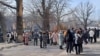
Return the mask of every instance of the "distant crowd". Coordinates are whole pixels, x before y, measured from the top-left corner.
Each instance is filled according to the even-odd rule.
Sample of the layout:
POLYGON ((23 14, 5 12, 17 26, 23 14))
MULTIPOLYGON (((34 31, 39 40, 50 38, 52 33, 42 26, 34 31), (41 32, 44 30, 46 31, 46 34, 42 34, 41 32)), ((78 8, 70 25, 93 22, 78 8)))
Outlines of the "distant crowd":
MULTIPOLYGON (((81 28, 73 29, 75 28, 71 28, 67 30, 52 31, 44 31, 32 32, 34 31, 30 32, 24 32, 23 35, 23 41, 24 45, 29 45, 29 41, 32 41, 34 46, 40 46, 40 48, 47 48, 48 44, 52 46, 53 45, 58 45, 61 50, 65 48, 64 46, 66 46, 66 52, 69 53, 70 53, 75 50, 76 54, 81 54, 79 53, 83 52, 83 42, 85 44, 92 43, 96 43, 98 38, 99 38, 99 32, 100 30, 96 29, 90 29, 84 30, 81 28)), ((17 33, 15 32, 8 32, 7 37, 7 42, 10 43, 18 41, 17 40, 17 33)))

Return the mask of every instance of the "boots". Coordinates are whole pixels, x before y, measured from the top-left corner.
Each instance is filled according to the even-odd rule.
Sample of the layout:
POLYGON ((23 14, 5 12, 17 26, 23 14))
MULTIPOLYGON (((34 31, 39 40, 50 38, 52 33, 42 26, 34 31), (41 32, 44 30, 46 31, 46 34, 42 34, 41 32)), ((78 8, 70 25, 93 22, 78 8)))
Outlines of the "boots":
POLYGON ((59 46, 60 49, 63 49, 62 46, 59 46))

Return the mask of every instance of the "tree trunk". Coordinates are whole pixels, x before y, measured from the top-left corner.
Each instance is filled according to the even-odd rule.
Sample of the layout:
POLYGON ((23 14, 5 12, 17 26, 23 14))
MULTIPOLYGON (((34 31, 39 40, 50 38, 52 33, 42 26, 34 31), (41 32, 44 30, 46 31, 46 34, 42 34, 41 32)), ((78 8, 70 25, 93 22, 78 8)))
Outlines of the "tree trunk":
POLYGON ((16 9, 17 13, 17 19, 16 24, 17 30, 16 28, 18 36, 17 40, 18 42, 22 42, 23 40, 23 0, 18 0, 16 1, 17 5, 17 11, 16 9))
POLYGON ((87 30, 87 22, 85 21, 84 25, 84 29, 87 30))
POLYGON ((6 40, 6 29, 5 20, 4 16, 2 12, 0 12, 0 21, 1 31, 3 35, 2 38, 1 42, 7 41, 6 40))
POLYGON ((42 5, 43 12, 42 19, 43 17, 43 22, 42 27, 43 25, 43 31, 49 31, 50 30, 49 19, 49 13, 50 9, 48 9, 48 6, 47 8, 45 2, 47 1, 43 0, 42 1, 41 5, 42 5))
POLYGON ((50 29, 49 20, 49 16, 47 14, 43 19, 43 30, 45 31, 49 31, 50 29))

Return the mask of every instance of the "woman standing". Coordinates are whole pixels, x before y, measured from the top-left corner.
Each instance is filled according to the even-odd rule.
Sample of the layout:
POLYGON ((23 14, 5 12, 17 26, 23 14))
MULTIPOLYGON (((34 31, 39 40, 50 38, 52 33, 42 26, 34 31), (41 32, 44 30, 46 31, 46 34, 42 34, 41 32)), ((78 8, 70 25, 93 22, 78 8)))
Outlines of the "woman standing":
POLYGON ((28 45, 29 38, 28 37, 28 33, 26 31, 23 35, 23 39, 24 45, 28 45))
POLYGON ((50 45, 54 44, 53 43, 53 38, 51 37, 52 33, 53 32, 49 32, 49 35, 50 45))
POLYGON ((62 49, 64 48, 62 47, 63 45, 64 36, 63 31, 61 31, 58 33, 59 41, 59 48, 62 49))
POLYGON ((53 42, 54 43, 52 44, 57 45, 58 39, 58 33, 57 32, 53 32, 51 38, 52 36, 53 42))
POLYGON ((74 44, 76 52, 76 54, 80 54, 81 50, 82 41, 80 33, 77 29, 75 33, 74 44))

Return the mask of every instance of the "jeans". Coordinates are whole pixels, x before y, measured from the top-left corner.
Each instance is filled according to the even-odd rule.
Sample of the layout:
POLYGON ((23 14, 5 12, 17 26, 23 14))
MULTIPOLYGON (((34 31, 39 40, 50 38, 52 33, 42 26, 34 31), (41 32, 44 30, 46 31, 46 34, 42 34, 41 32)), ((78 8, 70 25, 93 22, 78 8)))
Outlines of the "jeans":
POLYGON ((34 46, 37 46, 38 44, 38 38, 34 38, 34 46))
POLYGON ((72 47, 73 42, 67 42, 67 46, 65 47, 67 47, 66 51, 68 52, 66 53, 71 53, 72 49, 73 45, 72 47))

